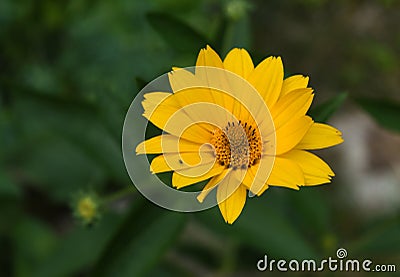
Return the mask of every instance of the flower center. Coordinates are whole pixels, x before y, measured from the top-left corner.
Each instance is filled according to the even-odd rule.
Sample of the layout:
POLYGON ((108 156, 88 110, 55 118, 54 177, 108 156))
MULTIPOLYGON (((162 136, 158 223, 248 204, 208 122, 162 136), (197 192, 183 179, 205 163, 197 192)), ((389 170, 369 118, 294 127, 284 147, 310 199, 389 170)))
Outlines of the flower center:
POLYGON ((235 170, 242 167, 244 169, 253 165, 261 158, 262 142, 261 138, 256 128, 249 124, 244 123, 239 120, 239 122, 228 122, 228 125, 223 130, 219 129, 215 129, 213 132, 213 138, 211 139, 211 143, 214 147, 217 161, 228 168, 232 167, 235 170))

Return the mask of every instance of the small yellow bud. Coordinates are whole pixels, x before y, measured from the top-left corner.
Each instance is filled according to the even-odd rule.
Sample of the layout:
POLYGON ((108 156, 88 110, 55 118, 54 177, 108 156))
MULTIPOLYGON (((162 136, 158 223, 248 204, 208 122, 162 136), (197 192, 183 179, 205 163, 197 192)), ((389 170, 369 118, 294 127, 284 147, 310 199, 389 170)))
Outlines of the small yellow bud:
POLYGON ((79 193, 73 202, 73 206, 74 214, 77 219, 81 220, 84 225, 90 225, 94 223, 100 217, 100 213, 99 208, 100 208, 99 201, 96 195, 92 193, 79 193))
POLYGON ((84 197, 86 198, 81 199, 78 204, 78 210, 81 217, 87 221, 91 221, 91 220, 96 214, 97 210, 97 206, 95 202, 89 197, 84 197))

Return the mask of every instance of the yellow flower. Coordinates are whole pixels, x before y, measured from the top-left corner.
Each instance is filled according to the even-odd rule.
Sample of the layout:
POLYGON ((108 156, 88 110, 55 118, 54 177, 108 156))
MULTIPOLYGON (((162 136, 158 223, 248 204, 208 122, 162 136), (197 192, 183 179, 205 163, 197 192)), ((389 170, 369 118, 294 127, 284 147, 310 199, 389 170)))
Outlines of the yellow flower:
POLYGON ((182 69, 175 69, 169 75, 169 80, 173 93, 165 92, 154 92, 145 94, 142 104, 144 108, 144 116, 155 125, 167 133, 147 140, 139 144, 136 149, 137 154, 161 154, 152 160, 150 169, 154 173, 173 171, 172 180, 173 186, 179 189, 202 181, 210 179, 197 198, 201 203, 212 188, 217 188, 217 201, 224 220, 231 225, 238 217, 245 204, 248 190, 259 196, 271 186, 280 186, 298 190, 300 186, 310 186, 329 183, 334 173, 326 163, 315 155, 307 151, 329 147, 343 142, 340 131, 326 124, 316 123, 306 114, 313 100, 313 90, 307 86, 309 78, 298 74, 285 79, 281 57, 270 57, 264 60, 255 67, 247 51, 243 49, 232 49, 223 61, 210 46, 200 51, 196 64, 195 73, 182 69), (241 78, 248 86, 241 84, 234 78, 220 72, 228 72, 241 78), (231 94, 218 89, 215 84, 221 87, 236 91, 231 94), (209 88, 198 84, 207 82, 209 88), (257 97, 251 96, 251 90, 255 91, 257 97), (233 116, 224 116, 228 112, 233 116), (197 107, 198 102, 203 104, 197 107))

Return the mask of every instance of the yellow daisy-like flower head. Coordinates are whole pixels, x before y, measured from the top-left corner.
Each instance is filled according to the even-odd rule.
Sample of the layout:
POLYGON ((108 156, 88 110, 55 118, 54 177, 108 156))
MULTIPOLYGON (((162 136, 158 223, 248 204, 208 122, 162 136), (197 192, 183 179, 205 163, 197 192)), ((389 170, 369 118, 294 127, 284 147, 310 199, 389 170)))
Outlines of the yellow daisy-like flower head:
POLYGON ((155 125, 164 131, 164 134, 147 140, 139 144, 136 149, 137 154, 160 154, 152 160, 150 170, 154 173, 173 171, 172 184, 179 189, 205 180, 209 181, 197 198, 201 203, 210 191, 215 188, 218 205, 225 221, 231 224, 238 218, 245 204, 248 191, 259 196, 271 186, 279 186, 298 190, 300 186, 309 186, 329 183, 334 173, 326 163, 315 155, 307 151, 324 148, 339 144, 343 141, 340 131, 326 124, 316 123, 306 114, 313 100, 313 90, 308 87, 308 78, 298 74, 285 79, 281 57, 269 57, 254 67, 251 57, 246 50, 236 48, 231 50, 223 61, 211 47, 208 46, 198 54, 195 71, 175 68, 168 76, 172 92, 153 92, 145 94, 143 102, 144 116, 155 125))

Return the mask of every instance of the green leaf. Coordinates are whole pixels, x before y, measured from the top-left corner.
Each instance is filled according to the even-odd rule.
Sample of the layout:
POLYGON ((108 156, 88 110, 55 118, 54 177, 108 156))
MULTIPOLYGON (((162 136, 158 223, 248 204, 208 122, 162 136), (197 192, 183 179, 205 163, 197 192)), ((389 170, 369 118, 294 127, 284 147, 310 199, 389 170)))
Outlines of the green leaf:
POLYGON ((360 98, 355 99, 357 104, 358 104, 376 120, 378 124, 379 124, 383 127, 393 131, 400 132, 400 103, 393 100, 385 99, 378 99, 360 98))
POLYGON ((73 193, 91 186, 98 188, 103 184, 105 176, 103 169, 94 162, 84 153, 80 149, 74 145, 61 139, 52 138, 36 144, 29 152, 26 156, 23 166, 24 171, 29 180, 32 180, 33 184, 42 190, 54 200, 58 202, 64 202, 68 201, 73 193))
POLYGON ((43 261, 37 269, 31 276, 38 276, 42 277, 51 276, 74 276, 83 270, 87 270, 99 257, 106 245, 120 225, 123 217, 120 215, 112 214, 108 214, 103 216, 98 224, 92 228, 85 228, 78 226, 70 233, 63 237, 61 242, 47 259, 43 261))
POLYGON ((60 82, 60 80, 57 80, 57 76, 52 68, 48 66, 40 64, 28 64, 22 71, 22 76, 20 82, 27 88, 29 88, 36 92, 40 94, 47 94, 51 95, 60 93, 60 89, 58 85, 60 82))
POLYGON ((341 107, 348 96, 348 92, 344 92, 335 96, 329 100, 322 104, 310 110, 310 114, 316 122, 325 122, 341 107))
POLYGON ((268 256, 276 258, 308 258, 317 257, 316 252, 304 236, 293 223, 290 217, 285 214, 283 209, 278 202, 282 202, 283 198, 278 201, 273 201, 280 196, 278 191, 270 189, 268 196, 264 195, 258 198, 249 198, 239 218, 231 226, 224 222, 217 207, 204 212, 199 213, 199 217, 208 227, 212 227, 215 231, 220 232, 224 238, 237 238, 243 245, 250 246, 257 250, 267 254, 268 256))
POLYGON ((21 190, 19 186, 11 180, 11 179, 0 167, 0 198, 7 197, 16 198, 20 196, 21 194, 21 190))
POLYGON ((18 127, 24 142, 15 156, 25 158, 22 162, 24 170, 33 183, 42 186, 54 197, 60 200, 64 200, 73 192, 80 188, 90 185, 102 185, 106 177, 117 181, 122 184, 129 180, 124 168, 119 142, 110 133, 99 118, 97 108, 78 102, 68 102, 56 97, 27 94, 25 95, 15 95, 15 104, 16 118, 15 123, 18 127))
POLYGON ((14 244, 15 258, 15 268, 16 276, 30 276, 33 269, 40 263, 49 257, 55 246, 58 241, 55 234, 48 225, 34 218, 26 217, 17 224, 12 232, 14 244))
POLYGON ((125 222, 108 245, 103 256, 99 261, 96 268, 95 276, 144 276, 158 261, 162 255, 175 241, 178 236, 186 218, 184 214, 164 210, 155 206, 151 203, 146 203, 142 209, 134 212, 126 218, 125 222))
POLYGON ((247 213, 248 216, 244 216, 242 220, 238 224, 238 233, 249 243, 272 255, 295 258, 309 258, 317 256, 313 249, 302 234, 298 232, 296 228, 285 215, 270 208, 266 209, 262 199, 252 199, 255 205, 249 205, 247 213))
POLYGON ((297 192, 289 195, 291 204, 291 212, 296 213, 296 217, 294 219, 298 226, 302 226, 306 225, 306 231, 313 235, 317 237, 323 236, 332 231, 331 229, 330 218, 331 220, 330 208, 323 193, 318 189, 311 187, 303 187, 297 192), (309 226, 313 226, 312 230, 309 229, 309 226))
POLYGON ((391 219, 385 222, 381 222, 380 224, 374 224, 377 226, 370 228, 366 228, 367 230, 365 233, 360 235, 355 241, 351 243, 348 247, 349 252, 355 255, 360 255, 364 256, 369 255, 389 257, 394 257, 400 253, 400 222, 399 218, 393 220, 391 219))
POLYGON ((201 34, 185 23, 180 20, 165 13, 161 12, 152 12, 147 14, 147 18, 150 24, 159 34, 171 48, 181 52, 195 53, 199 49, 207 44, 207 39, 201 34))

